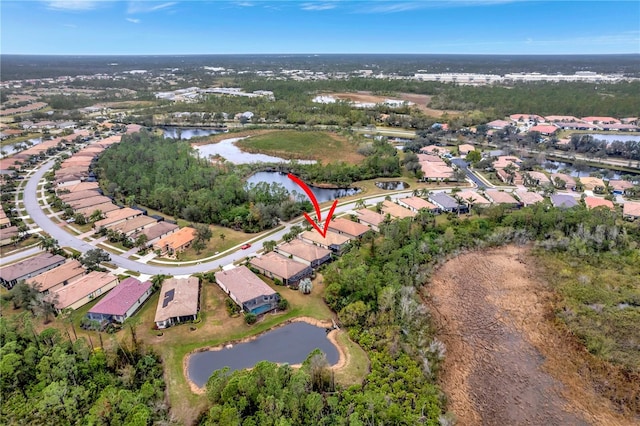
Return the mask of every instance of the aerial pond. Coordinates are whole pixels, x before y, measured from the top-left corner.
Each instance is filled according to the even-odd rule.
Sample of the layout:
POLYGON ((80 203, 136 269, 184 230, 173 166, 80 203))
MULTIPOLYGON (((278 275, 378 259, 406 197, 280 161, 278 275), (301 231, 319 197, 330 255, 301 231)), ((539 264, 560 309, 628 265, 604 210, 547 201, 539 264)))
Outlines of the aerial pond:
POLYGON ((187 375, 189 380, 197 386, 203 388, 213 372, 228 366, 232 371, 241 369, 250 368, 260 361, 265 360, 278 363, 301 364, 313 350, 318 349, 325 353, 330 366, 339 362, 339 352, 335 345, 328 339, 326 329, 304 322, 293 322, 265 333, 253 340, 235 345, 231 347, 194 353, 190 355, 187 361, 187 375))

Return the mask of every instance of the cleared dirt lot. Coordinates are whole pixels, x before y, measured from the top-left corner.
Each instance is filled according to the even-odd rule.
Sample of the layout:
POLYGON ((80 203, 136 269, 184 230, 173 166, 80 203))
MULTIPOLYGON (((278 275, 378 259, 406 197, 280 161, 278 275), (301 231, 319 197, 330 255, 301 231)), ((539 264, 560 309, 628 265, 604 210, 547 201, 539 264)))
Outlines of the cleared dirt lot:
POLYGON ((449 399, 448 410, 454 413, 459 425, 630 425, 635 423, 618 415, 607 400, 596 394, 590 384, 580 376, 575 358, 580 356, 564 338, 553 324, 553 294, 544 283, 537 279, 535 259, 525 247, 509 246, 487 251, 464 254, 444 264, 435 274, 429 288, 431 296, 430 304, 439 328, 439 338, 445 343, 447 350, 441 378, 443 388, 449 399))
POLYGON ((391 96, 384 96, 374 95, 366 91, 359 91, 357 92, 330 93, 326 94, 343 100, 350 100, 354 102, 366 102, 379 103, 383 102, 387 99, 398 99, 414 103, 416 108, 423 112, 425 115, 438 118, 442 116, 445 113, 453 117, 461 112, 459 111, 448 110, 450 111, 432 109, 427 107, 431 100, 431 96, 418 94, 402 93, 391 96))

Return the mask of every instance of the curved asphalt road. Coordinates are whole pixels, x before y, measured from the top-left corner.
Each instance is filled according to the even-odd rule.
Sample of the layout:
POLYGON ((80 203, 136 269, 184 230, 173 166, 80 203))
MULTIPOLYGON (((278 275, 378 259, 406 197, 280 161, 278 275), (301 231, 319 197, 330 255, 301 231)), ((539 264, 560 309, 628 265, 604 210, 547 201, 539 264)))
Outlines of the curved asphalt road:
MULTIPOLYGON (((188 265, 177 266, 167 265, 152 265, 132 260, 110 252, 111 263, 123 268, 143 274, 156 275, 156 274, 187 275, 214 270, 254 254, 262 249, 262 242, 269 240, 279 241, 283 236, 294 225, 299 224, 304 226, 304 220, 295 220, 285 224, 283 229, 254 241, 250 240, 252 245, 248 250, 229 249, 227 254, 215 260, 201 263, 199 262, 188 265)), ((57 240, 61 247, 71 247, 83 253, 96 247, 84 241, 69 233, 58 224, 52 221, 43 211, 38 202, 38 185, 43 176, 55 165, 53 160, 43 165, 30 176, 25 186, 23 200, 27 213, 38 225, 44 231, 57 240)), ((366 203, 370 205, 384 200, 387 195, 397 198, 412 192, 410 190, 366 198, 366 203)), ((346 213, 354 209, 357 201, 353 201, 338 206, 333 214, 338 215, 346 213)), ((322 209, 325 213, 329 208, 322 209)), ((443 189, 433 192, 441 192, 443 189)))

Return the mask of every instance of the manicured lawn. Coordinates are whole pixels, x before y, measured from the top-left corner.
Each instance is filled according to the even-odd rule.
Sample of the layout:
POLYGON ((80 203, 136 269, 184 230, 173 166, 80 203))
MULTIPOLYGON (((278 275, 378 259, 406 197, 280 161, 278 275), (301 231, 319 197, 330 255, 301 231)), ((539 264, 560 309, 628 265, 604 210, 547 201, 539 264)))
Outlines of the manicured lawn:
POLYGON ((344 137, 329 132, 275 131, 247 138, 236 143, 243 151, 263 153, 289 159, 313 159, 325 163, 331 163, 338 160, 354 164, 362 161, 363 156, 357 153, 358 144, 349 141, 344 137))

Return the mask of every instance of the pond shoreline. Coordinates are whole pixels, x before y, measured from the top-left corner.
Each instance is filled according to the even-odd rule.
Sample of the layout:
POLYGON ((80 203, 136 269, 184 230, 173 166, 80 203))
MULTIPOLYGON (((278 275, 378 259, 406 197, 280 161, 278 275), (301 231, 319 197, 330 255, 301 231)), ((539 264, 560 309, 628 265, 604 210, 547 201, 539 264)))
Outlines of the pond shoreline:
MULTIPOLYGON (((188 373, 188 366, 191 355, 202 352, 211 351, 219 351, 226 348, 229 344, 234 345, 249 342, 256 339, 266 333, 295 322, 304 322, 317 327, 326 328, 333 328, 333 323, 328 320, 324 321, 309 317, 296 317, 279 324, 255 335, 241 339, 228 341, 222 344, 215 346, 206 346, 195 349, 186 354, 183 360, 183 374, 188 385, 191 391, 196 394, 204 394, 206 391, 206 387, 200 387, 192 381, 188 373)), ((335 346, 338 353, 338 362, 330 367, 333 370, 339 370, 347 365, 347 358, 346 351, 338 341, 336 335, 342 330, 338 329, 332 329, 327 335, 327 339, 335 346)), ((289 365, 293 368, 300 368, 301 364, 289 365)))

